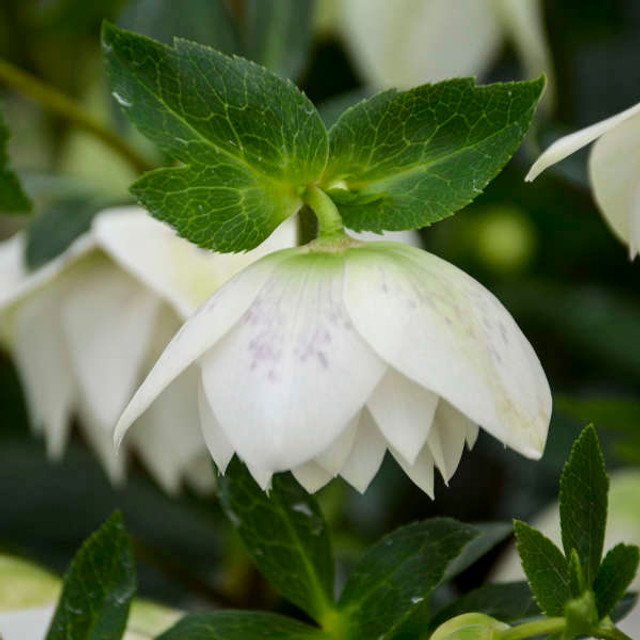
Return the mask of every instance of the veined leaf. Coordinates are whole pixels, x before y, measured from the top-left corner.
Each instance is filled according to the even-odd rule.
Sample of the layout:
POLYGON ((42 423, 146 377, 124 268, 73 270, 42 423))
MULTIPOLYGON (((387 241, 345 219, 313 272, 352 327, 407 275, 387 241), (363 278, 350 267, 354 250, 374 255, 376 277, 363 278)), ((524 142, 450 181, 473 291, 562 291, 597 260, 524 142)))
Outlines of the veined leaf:
POLYGON ((613 611, 618 603, 624 596, 627 589, 635 577, 638 569, 639 559, 639 551, 637 546, 618 544, 607 553, 597 573, 594 584, 594 588, 599 618, 602 619, 613 611))

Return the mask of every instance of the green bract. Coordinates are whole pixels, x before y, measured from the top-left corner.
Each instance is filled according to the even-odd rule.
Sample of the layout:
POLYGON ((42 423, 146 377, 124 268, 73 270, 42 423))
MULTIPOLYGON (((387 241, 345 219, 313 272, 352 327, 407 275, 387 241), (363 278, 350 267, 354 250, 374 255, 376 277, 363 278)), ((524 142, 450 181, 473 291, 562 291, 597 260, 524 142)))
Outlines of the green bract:
MULTIPOLYGON (((414 229, 444 218, 470 202, 502 168, 524 138, 545 80, 476 87, 472 79, 457 79, 404 92, 386 91, 347 110, 328 133, 312 103, 292 83, 249 61, 225 55, 210 48, 176 38, 172 48, 105 23, 103 31, 103 47, 114 96, 132 122, 181 166, 151 171, 133 185, 133 194, 157 217, 170 223, 178 232, 200 246, 221 251, 241 251, 256 247, 286 218, 298 211, 311 187, 319 187, 331 196, 348 228, 374 231, 414 229)), ((254 42, 259 50, 270 43, 254 42)))

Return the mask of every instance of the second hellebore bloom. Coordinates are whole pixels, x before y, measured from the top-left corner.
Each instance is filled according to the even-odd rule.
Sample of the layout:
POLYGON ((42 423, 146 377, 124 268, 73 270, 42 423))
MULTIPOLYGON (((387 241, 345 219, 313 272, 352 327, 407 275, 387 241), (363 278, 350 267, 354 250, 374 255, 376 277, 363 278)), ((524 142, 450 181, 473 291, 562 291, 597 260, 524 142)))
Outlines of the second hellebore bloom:
POLYGON ((415 483, 433 496, 435 466, 447 481, 455 472, 464 448, 475 443, 479 426, 527 457, 540 458, 545 444, 552 400, 546 378, 535 353, 511 317, 491 293, 454 266, 419 249, 390 242, 365 243, 347 238, 339 245, 314 244, 273 253, 248 267, 210 298, 173 339, 125 411, 115 432, 119 442, 131 424, 152 405, 160 393, 186 370, 199 368, 199 411, 204 438, 218 467, 224 471, 234 452, 246 463, 257 482, 266 489, 273 473, 290 469, 307 490, 314 492, 338 474, 363 492, 378 470, 387 448, 415 483))

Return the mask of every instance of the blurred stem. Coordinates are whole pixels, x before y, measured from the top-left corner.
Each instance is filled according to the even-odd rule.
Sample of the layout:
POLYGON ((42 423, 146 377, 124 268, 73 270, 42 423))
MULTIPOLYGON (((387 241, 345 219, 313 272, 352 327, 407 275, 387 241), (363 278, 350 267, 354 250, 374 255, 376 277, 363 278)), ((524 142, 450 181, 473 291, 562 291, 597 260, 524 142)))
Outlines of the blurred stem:
POLYGON ((595 638, 605 640, 632 640, 632 638, 624 633, 618 629, 614 628, 608 629, 599 629, 591 635, 595 638))
POLYGON ((137 172, 142 173, 154 168, 150 163, 127 144, 118 136, 88 115, 77 103, 56 89, 46 84, 34 76, 16 67, 0 57, 0 82, 22 93, 39 102, 45 108, 68 120, 77 127, 85 130, 99 139, 126 160, 137 172))
POLYGON ((564 617, 552 617, 527 623, 502 631, 496 631, 496 638, 500 640, 523 640, 527 638, 532 638, 544 634, 549 634, 564 631, 566 624, 564 617))

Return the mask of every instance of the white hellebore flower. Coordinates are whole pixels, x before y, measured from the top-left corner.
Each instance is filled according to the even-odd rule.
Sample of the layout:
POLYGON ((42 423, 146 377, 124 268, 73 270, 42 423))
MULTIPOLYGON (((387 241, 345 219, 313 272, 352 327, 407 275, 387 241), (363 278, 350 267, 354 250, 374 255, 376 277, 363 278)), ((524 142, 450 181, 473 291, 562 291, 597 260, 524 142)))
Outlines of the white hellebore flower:
POLYGON ((267 489, 273 473, 289 469, 307 490, 315 491, 338 474, 363 492, 378 470, 387 448, 416 484, 433 496, 435 465, 446 481, 455 472, 465 445, 474 444, 480 426, 527 457, 539 458, 544 449, 552 402, 547 381, 535 353, 507 311, 480 284, 450 264, 419 249, 391 242, 365 243, 347 238, 340 244, 324 245, 319 242, 269 255, 248 267, 220 290, 189 319, 164 352, 122 416, 114 436, 120 442, 130 425, 153 409, 158 397, 186 372, 197 371, 201 428, 214 461, 222 472, 236 452, 262 487, 267 489))
MULTIPOLYGON (((0 321, 4 329, 6 343, 14 357, 24 388, 33 427, 43 432, 49 454, 55 458, 62 456, 73 416, 78 416, 86 437, 114 482, 123 479, 126 455, 117 456, 113 445, 112 430, 132 394, 184 320, 226 280, 266 252, 295 245, 296 231, 293 221, 283 224, 260 249, 244 254, 215 254, 197 248, 136 206, 104 211, 95 218, 91 231, 78 239, 63 255, 31 274, 24 265, 25 236, 20 234, 0 245, 0 321)), ((183 477, 205 490, 214 482, 199 426, 195 373, 185 372, 134 427, 130 443, 155 478, 169 492, 178 490, 183 477)))
POLYGON ((640 247, 640 102, 629 109, 609 118, 557 140, 539 157, 530 170, 525 179, 530 182, 548 167, 560 161, 581 148, 596 140, 589 157, 589 175, 596 202, 605 219, 616 236, 629 246, 631 260, 636 256, 640 247))
POLYGON ((514 44, 523 62, 528 76, 533 78, 542 72, 551 73, 549 52, 544 33, 541 3, 537 0, 393 0, 343 0, 340 4, 341 13, 339 17, 346 44, 367 81, 375 87, 396 87, 404 89, 428 82, 435 82, 452 77, 483 75, 488 69, 507 39, 514 44))

